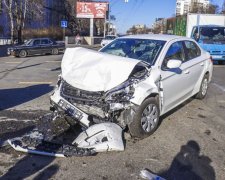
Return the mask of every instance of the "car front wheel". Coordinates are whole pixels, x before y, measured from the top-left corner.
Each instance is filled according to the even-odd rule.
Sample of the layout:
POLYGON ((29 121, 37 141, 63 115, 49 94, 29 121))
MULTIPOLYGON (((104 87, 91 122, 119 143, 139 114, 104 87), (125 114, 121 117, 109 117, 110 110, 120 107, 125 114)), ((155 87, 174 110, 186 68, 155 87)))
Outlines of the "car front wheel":
POLYGON ((135 113, 133 119, 133 120, 129 125, 129 129, 130 133, 132 136, 133 137, 141 138, 141 139, 151 135, 157 129, 159 121, 159 106, 157 101, 155 97, 151 97, 147 99, 139 106, 139 107, 135 113))
POLYGON ((204 76, 202 81, 201 84, 200 89, 196 96, 194 96, 198 99, 204 99, 205 95, 206 96, 208 88, 208 81, 209 77, 208 74, 204 74, 206 75, 204 76))
POLYGON ((25 58, 27 56, 27 52, 25 50, 21 50, 19 53, 19 57, 21 58, 25 58))

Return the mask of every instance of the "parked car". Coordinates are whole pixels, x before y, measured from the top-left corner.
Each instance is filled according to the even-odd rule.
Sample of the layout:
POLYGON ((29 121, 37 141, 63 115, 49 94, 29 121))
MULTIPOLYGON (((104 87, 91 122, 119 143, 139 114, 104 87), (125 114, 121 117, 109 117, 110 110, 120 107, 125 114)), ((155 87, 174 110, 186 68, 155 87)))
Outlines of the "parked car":
POLYGON ((8 55, 12 55, 16 57, 21 57, 23 58, 30 55, 45 54, 51 54, 56 55, 60 52, 65 50, 65 44, 63 43, 58 43, 52 39, 48 38, 34 38, 36 39, 31 39, 26 41, 23 45, 13 46, 15 47, 8 48, 8 52, 7 50, 8 55))
POLYGON ((102 47, 110 43, 115 39, 118 37, 115 35, 108 35, 101 41, 101 45, 102 47))
POLYGON ((59 81, 55 90, 51 97, 52 110, 58 114, 63 114, 73 119, 74 122, 78 122, 86 128, 95 123, 109 122, 113 122, 117 123, 124 128, 128 127, 130 132, 133 137, 143 138, 150 135, 156 130, 159 123, 159 117, 176 107, 189 98, 194 97, 202 100, 206 95, 208 87, 208 83, 211 81, 213 66, 209 53, 203 50, 194 40, 189 38, 170 35, 136 35, 119 38, 104 47, 98 52, 82 48, 70 48, 66 50, 62 62, 62 73, 59 77, 59 81))

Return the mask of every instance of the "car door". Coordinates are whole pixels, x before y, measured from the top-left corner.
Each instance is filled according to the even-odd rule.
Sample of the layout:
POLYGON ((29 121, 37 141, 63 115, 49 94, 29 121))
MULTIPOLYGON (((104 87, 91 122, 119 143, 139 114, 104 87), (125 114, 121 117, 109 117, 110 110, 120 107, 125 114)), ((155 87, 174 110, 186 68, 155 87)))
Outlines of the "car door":
POLYGON ((42 39, 41 42, 41 53, 44 54, 52 52, 51 51, 51 47, 50 43, 48 39, 42 39))
POLYGON ((190 84, 189 79, 189 75, 187 67, 187 64, 184 64, 185 60, 185 52, 184 45, 183 41, 178 41, 171 44, 167 51, 161 66, 161 82, 163 93, 163 104, 162 113, 164 113, 170 110, 182 102, 188 97, 188 93, 187 89, 190 84), (168 69, 167 66, 167 62, 172 59, 174 60, 178 60, 182 61, 180 68, 172 69, 168 69))
POLYGON ((189 75, 189 78, 187 82, 188 84, 189 82, 187 89, 188 87, 187 91, 191 94, 196 84, 200 79, 198 78, 201 78, 201 74, 203 73, 204 69, 204 65, 205 61, 202 57, 201 55, 201 51, 197 44, 193 41, 190 41, 186 40, 185 42, 184 40, 185 56, 186 56, 185 59, 186 59, 183 65, 187 73, 188 71, 189 75))
POLYGON ((30 48, 29 53, 30 55, 39 54, 40 52, 40 39, 35 39, 33 42, 33 44, 30 48))

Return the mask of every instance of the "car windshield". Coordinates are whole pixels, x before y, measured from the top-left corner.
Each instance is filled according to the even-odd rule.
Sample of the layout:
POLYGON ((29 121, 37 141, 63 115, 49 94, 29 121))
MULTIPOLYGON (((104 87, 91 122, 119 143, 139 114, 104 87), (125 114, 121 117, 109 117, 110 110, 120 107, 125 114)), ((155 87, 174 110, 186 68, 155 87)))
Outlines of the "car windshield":
POLYGON ((113 40, 117 37, 113 36, 107 36, 106 35, 105 40, 113 40))
POLYGON ((165 43, 165 41, 156 40, 144 39, 133 39, 123 38, 125 39, 120 38, 122 39, 117 39, 99 51, 102 52, 118 56, 126 57, 135 59, 142 60, 152 65, 154 64, 165 43))
POLYGON ((202 27, 201 29, 200 27, 200 31, 201 39, 204 40, 225 40, 225 27, 202 27))

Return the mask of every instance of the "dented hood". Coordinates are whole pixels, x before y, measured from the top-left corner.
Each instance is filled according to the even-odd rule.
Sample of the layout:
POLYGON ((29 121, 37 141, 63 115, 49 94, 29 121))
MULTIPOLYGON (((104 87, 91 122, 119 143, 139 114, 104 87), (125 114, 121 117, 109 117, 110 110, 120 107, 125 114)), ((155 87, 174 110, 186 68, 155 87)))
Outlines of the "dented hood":
POLYGON ((140 61, 138 60, 126 58, 121 57, 95 51, 79 47, 77 48, 67 48, 63 57, 61 66, 62 72, 62 77, 66 82, 75 87, 83 90, 90 91, 107 91, 117 86, 127 80, 130 74, 134 68, 140 61))

